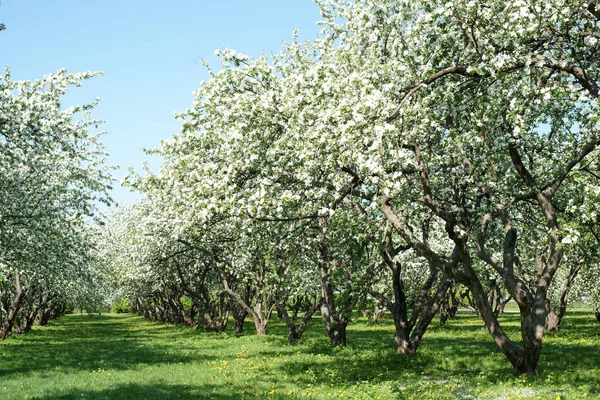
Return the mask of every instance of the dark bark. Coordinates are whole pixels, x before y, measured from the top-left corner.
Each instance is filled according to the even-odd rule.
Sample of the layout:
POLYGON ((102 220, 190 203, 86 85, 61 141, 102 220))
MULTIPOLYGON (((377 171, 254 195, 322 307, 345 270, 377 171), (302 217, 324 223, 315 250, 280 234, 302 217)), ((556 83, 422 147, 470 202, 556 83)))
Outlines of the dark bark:
POLYGON ((546 327, 547 331, 554 332, 560 331, 561 323, 563 318, 566 314, 567 310, 569 290, 573 282, 577 276, 583 264, 583 261, 572 265, 569 273, 562 286, 559 300, 558 309, 554 310, 549 299, 547 299, 546 304, 547 317, 546 320, 546 327))
POLYGON ((564 251, 556 212, 552 203, 552 197, 573 167, 596 147, 597 139, 585 145, 582 151, 573 158, 566 166, 559 178, 555 179, 549 189, 547 194, 542 193, 539 189, 542 185, 538 185, 527 168, 523 164, 519 152, 515 146, 509 146, 509 152, 514 165, 519 175, 528 187, 534 191, 534 197, 546 222, 546 226, 549 231, 548 237, 549 241, 548 257, 546 262, 538 267, 538 276, 536 280, 535 297, 524 288, 512 287, 512 295, 519 305, 522 316, 522 323, 521 328, 525 351, 528 363, 535 364, 535 370, 537 374, 537 364, 541 351, 544 328, 546 320, 546 302, 548 289, 560 264, 564 251), (523 314, 527 315, 530 312, 529 318, 525 320, 523 314), (533 297, 533 301, 524 301, 533 297))
POLYGON ((340 345, 345 346, 346 344, 346 331, 348 320, 346 316, 342 314, 340 314, 336 308, 333 289, 328 280, 328 275, 322 268, 322 299, 320 303, 320 308, 322 317, 326 331, 330 339, 332 348, 340 345))
POLYGON ((551 309, 550 307, 550 303, 548 300, 547 304, 547 308, 546 325, 546 330, 550 332, 557 332, 560 330, 560 326, 562 321, 562 317, 559 317, 558 313, 551 309))
POLYGON ((137 297, 136 299, 137 313, 141 315, 143 315, 144 318, 149 319, 153 319, 150 311, 148 306, 145 303, 144 305, 144 301, 141 297, 137 297))
POLYGON ((0 326, 0 340, 3 340, 11 334, 15 323, 16 322, 22 305, 25 297, 24 291, 18 291, 10 305, 6 311, 6 314, 0 326))
POLYGON ((328 305, 326 300, 324 299, 320 307, 322 316, 326 331, 330 339, 331 347, 346 346, 347 342, 346 337, 346 330, 348 322, 346 317, 330 312, 331 308, 331 304, 328 305))
POLYGON ((39 296, 35 299, 30 296, 28 302, 23 305, 16 322, 14 325, 15 332, 19 334, 25 334, 30 331, 40 311, 44 307, 52 308, 52 299, 48 296, 39 296))
POLYGON ((43 307, 42 308, 37 315, 36 324, 39 326, 45 326, 50 320, 52 316, 52 313, 50 309, 43 307))
POLYGON ((306 328, 309 322, 316 311, 320 308, 321 304, 320 298, 307 310, 298 327, 297 328, 293 320, 289 315, 285 307, 282 303, 278 303, 278 307, 279 311, 283 318, 288 328, 288 339, 290 344, 293 344, 297 342, 301 339, 306 328))
MULTIPOLYGON (((392 240, 392 232, 390 228, 386 234, 381 253, 385 264, 391 273, 394 298, 390 300, 378 292, 371 291, 372 295, 388 308, 394 319, 395 329, 395 341, 398 354, 414 354, 417 350, 420 343, 429 325, 447 297, 453 280, 445 273, 442 278, 438 280, 438 269, 430 263, 429 275, 415 300, 410 319, 408 317, 408 308, 402 275, 402 264, 394 259, 406 247, 394 247, 392 240), (429 292, 437 282, 435 296, 429 296, 429 292)), ((428 238, 428 224, 423 225, 423 236, 425 243, 428 238)))
MULTIPOLYGON (((533 351, 529 356, 515 344, 510 339, 503 330, 498 322, 497 317, 488 301, 480 284, 475 280, 470 286, 487 329, 490 333, 496 344, 504 354, 513 367, 516 375, 537 374, 537 363, 538 359, 534 357, 533 351)), ((522 336, 531 341, 530 326, 531 311, 521 310, 522 336)), ((531 349, 533 343, 526 343, 525 348, 531 349)))
POLYGON ((305 300, 305 296, 298 295, 295 300, 291 305, 290 307, 292 314, 292 320, 295 321, 297 320, 299 311, 300 311, 305 300))
POLYGON ((253 317, 257 335, 261 336, 266 335, 266 327, 270 318, 271 313, 275 304, 264 310, 262 302, 258 298, 255 302, 254 307, 252 307, 237 293, 230 288, 227 280, 223 278, 222 282, 224 287, 225 293, 243 309, 253 317))
MULTIPOLYGON (((433 201, 428 185, 424 184, 426 197, 425 201, 436 214, 447 221, 446 230, 449 237, 454 241, 455 245, 452 257, 448 259, 436 253, 424 242, 419 241, 413 234, 413 230, 399 219, 392 210, 386 199, 382 201, 382 209, 388 220, 407 242, 412 247, 421 255, 428 259, 433 266, 445 272, 457 282, 466 286, 472 294, 479 313, 494 341, 512 365, 517 375, 537 373, 537 365, 541 343, 535 335, 539 335, 539 329, 535 329, 532 320, 531 303, 527 316, 526 307, 522 307, 522 334, 525 350, 521 350, 504 332, 499 323, 492 307, 489 303, 487 294, 472 266, 472 262, 467 245, 466 238, 457 234, 454 229, 457 223, 453 215, 449 214, 433 201)), ((505 266, 501 269, 506 272, 503 276, 508 287, 513 290, 518 289, 528 298, 527 293, 521 289, 521 282, 516 282, 512 273, 511 255, 514 255, 514 243, 516 239, 516 230, 508 229, 504 254, 505 266)), ((532 317, 538 318, 535 323, 539 325, 539 299, 532 317)), ((426 170, 422 169, 422 181, 428 180, 426 170)), ((537 294, 543 299, 546 294, 538 290, 537 294)), ((479 251, 480 256, 487 260, 485 252, 479 251)), ((545 319, 545 312, 542 307, 541 313, 545 319)), ((493 265, 500 269, 499 265, 493 265)))
POLYGON ((328 260, 328 254, 325 242, 321 239, 319 245, 320 257, 319 262, 321 277, 321 291, 322 299, 320 303, 321 316, 327 333, 330 339, 332 348, 341 345, 346 347, 346 329, 349 321, 343 309, 341 312, 337 309, 333 287, 329 279, 333 268, 328 260))
POLYGON ((234 332, 237 336, 243 334, 244 330, 244 324, 245 320, 248 315, 247 311, 237 305, 231 307, 233 317, 234 325, 234 332))
POLYGON ((226 330, 227 322, 227 318, 220 318, 212 319, 209 313, 204 313, 204 321, 203 328, 205 332, 223 332, 226 330))
POLYGON ((468 296, 469 292, 467 288, 461 292, 457 290, 456 285, 452 285, 448 290, 448 294, 446 298, 440 307, 440 326, 444 326, 449 319, 453 319, 456 315, 460 306, 468 296))
POLYGON ((225 296, 222 292, 217 298, 206 303, 202 320, 203 324, 204 330, 208 332, 222 332, 226 329, 229 317, 229 305, 225 298, 225 296))
POLYGON ((506 305, 511 299, 512 297, 509 295, 505 297, 503 295, 499 285, 495 278, 487 278, 488 294, 488 301, 491 305, 496 316, 497 316, 503 312, 506 305))
MULTIPOLYGON (((236 301, 231 301, 231 310, 233 315, 234 325, 234 332, 237 336, 243 334, 244 330, 244 323, 246 318, 249 314, 247 310, 236 301)), ((242 295, 240 296, 246 304, 250 304, 254 295, 255 291, 250 282, 245 282, 243 285, 237 285, 242 287, 242 295)))
POLYGON ((589 2, 588 5, 587 9, 596 19, 600 21, 600 9, 593 0, 592 2, 589 2))
POLYGON ((5 308, 6 314, 0 326, 0 340, 3 340, 11 334, 15 323, 17 320, 20 311, 26 299, 26 291, 21 285, 20 277, 18 272, 15 277, 14 286, 15 294, 10 304, 7 303, 5 308))

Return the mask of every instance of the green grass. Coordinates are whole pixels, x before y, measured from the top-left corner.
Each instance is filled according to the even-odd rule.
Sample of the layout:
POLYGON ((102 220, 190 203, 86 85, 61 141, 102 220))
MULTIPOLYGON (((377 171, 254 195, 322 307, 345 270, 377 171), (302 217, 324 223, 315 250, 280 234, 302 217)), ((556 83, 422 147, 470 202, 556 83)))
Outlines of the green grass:
MULTIPOLYGON (((285 326, 274 320, 266 337, 253 336, 251 321, 246 324, 247 335, 239 337, 227 333, 217 334, 149 322, 133 315, 68 315, 24 336, 14 336, 0 343, 0 399, 167 399, 190 398, 224 399, 261 398, 323 399, 336 398, 359 399, 433 399, 444 398, 467 399, 545 399, 600 398, 600 326, 589 311, 570 312, 564 323, 562 333, 546 336, 539 376, 519 378, 513 376, 510 366, 473 314, 461 314, 444 328, 432 326, 416 356, 397 356, 394 351, 392 323, 389 319, 374 327, 359 318, 349 327, 347 348, 330 349, 320 319, 314 319, 301 344, 293 346, 287 344, 285 326)), ((516 314, 501 317, 515 337, 518 330, 516 314)))

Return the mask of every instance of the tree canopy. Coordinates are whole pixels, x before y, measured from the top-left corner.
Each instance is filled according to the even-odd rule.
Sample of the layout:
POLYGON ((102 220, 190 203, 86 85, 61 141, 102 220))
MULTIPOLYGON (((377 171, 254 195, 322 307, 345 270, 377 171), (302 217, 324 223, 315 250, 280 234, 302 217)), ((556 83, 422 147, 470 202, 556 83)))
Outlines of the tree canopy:
MULTIPOLYGON (((178 114, 181 130, 153 151, 165 160, 157 173, 131 171, 125 182, 146 196, 138 205, 116 212, 105 229, 93 230, 96 265, 123 297, 129 297, 134 310, 150 318, 223 331, 231 312, 238 334, 247 315, 252 316, 258 333, 264 335, 272 312, 277 311, 287 323, 290 341, 299 340, 310 317, 319 310, 332 346, 346 344, 346 327, 355 308, 387 308, 394 317, 397 353, 415 353, 436 312, 451 314, 466 297, 517 374, 537 373, 545 330, 559 330, 570 291, 598 303, 597 269, 600 119, 598 100, 600 13, 596 4, 563 1, 479 1, 317 0, 322 12, 321 34, 312 41, 286 43, 278 54, 253 58, 227 48, 216 50, 222 64, 216 72, 205 62, 210 78, 195 92, 192 107, 178 114), (510 298, 519 306, 521 338, 508 337, 497 315, 510 298), (297 326, 287 312, 309 316, 297 326)), ((83 216, 94 214, 94 201, 105 201, 108 180, 97 137, 88 133, 89 117, 73 124, 73 113, 86 112, 94 105, 60 111, 58 97, 66 87, 94 74, 69 75, 61 71, 41 81, 14 83, 5 75, 1 119, 3 136, 0 183, 11 195, 0 200, 5 288, 5 293, 21 293, 21 275, 37 276, 50 258, 35 246, 56 249, 56 259, 80 266, 83 233, 83 216), (33 269, 26 275, 9 266, 16 261, 33 269)))
POLYGON ((99 139, 101 135, 89 130, 99 123, 89 114, 96 103, 63 109, 60 99, 69 86, 79 86, 83 81, 99 74, 93 72, 70 74, 63 70, 35 81, 12 81, 8 70, 0 81, 0 187, 3 194, 0 199, 0 295, 2 304, 0 338, 8 336, 16 323, 19 330, 28 330, 36 317, 44 324, 50 314, 64 309, 66 299, 72 298, 73 293, 92 286, 95 275, 90 262, 91 256, 89 223, 95 215, 100 202, 110 203, 109 192, 112 179, 104 162, 106 153, 99 139))

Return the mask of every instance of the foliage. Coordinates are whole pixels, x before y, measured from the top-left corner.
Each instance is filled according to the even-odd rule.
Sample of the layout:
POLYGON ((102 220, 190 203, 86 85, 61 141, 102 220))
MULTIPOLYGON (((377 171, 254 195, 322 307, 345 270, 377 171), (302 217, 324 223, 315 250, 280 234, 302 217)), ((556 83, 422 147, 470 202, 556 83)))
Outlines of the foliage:
POLYGON ((0 295, 4 306, 0 311, 0 340, 11 333, 13 327, 23 333, 29 329, 35 318, 42 324, 49 318, 62 312, 66 300, 84 297, 91 301, 98 282, 92 263, 92 247, 89 227, 95 222, 99 203, 111 204, 108 193, 112 179, 104 162, 106 154, 100 139, 102 133, 95 133, 94 129, 101 122, 91 118, 91 112, 97 102, 65 108, 60 101, 69 86, 80 86, 84 81, 100 74, 91 72, 69 74, 64 69, 34 81, 12 81, 8 69, 0 79, 0 226, 0 295))
MULTIPOLYGON (((191 272, 201 264, 218 277, 208 285, 215 300, 221 283, 226 294, 242 305, 240 293, 252 295, 245 309, 264 327, 274 300, 272 289, 281 282, 284 257, 298 248, 315 269, 303 287, 320 278, 323 321, 332 339, 343 336, 353 304, 366 304, 370 287, 380 285, 385 274, 376 269, 384 262, 402 261, 398 253, 386 261, 380 249, 389 226, 393 228, 391 241, 422 258, 406 267, 395 295, 403 305, 396 314, 406 319, 405 304, 418 304, 422 317, 435 314, 451 284, 461 283, 471 291, 474 304, 496 343, 518 374, 537 374, 547 316, 562 317, 564 284, 577 276, 565 263, 588 264, 593 232, 584 232, 597 221, 600 127, 597 50, 599 13, 594 3, 499 1, 484 4, 468 0, 442 3, 431 1, 365 1, 317 0, 323 16, 321 36, 311 41, 286 43, 279 54, 254 59, 228 48, 217 51, 222 67, 196 90, 192 107, 177 115, 182 120, 181 131, 154 151, 165 159, 159 173, 130 174, 126 182, 147 196, 138 208, 144 223, 136 241, 150 243, 138 281, 147 283, 145 307, 158 305, 172 316, 180 313, 176 303, 188 286, 180 270, 191 272), (506 334, 489 299, 511 296, 519 306, 522 327, 520 344, 506 334), (237 293, 228 279, 254 288, 237 293), (428 269, 437 289, 422 278, 428 269)), ((419 335, 427 328, 431 318, 420 318, 419 335)))
POLYGON ((130 313, 131 311, 130 304, 129 306, 129 301, 126 299, 121 299, 117 301, 111 306, 111 312, 114 313, 121 314, 126 313, 130 313))

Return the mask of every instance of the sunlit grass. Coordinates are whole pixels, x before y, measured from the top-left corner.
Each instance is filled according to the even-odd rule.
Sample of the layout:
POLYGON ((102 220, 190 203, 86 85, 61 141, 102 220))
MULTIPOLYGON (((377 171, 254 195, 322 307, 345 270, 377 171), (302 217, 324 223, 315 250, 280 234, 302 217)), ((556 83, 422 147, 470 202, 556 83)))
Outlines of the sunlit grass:
MULTIPOLYGON (((348 347, 331 349, 319 319, 315 317, 301 344, 293 346, 287 344, 285 326, 274 319, 267 337, 258 337, 252 334, 252 323, 246 323, 246 336, 236 337, 230 333, 216 334, 149 322, 132 315, 68 315, 46 327, 34 329, 29 335, 12 337, 0 344, 0 399, 166 399, 189 398, 238 399, 247 398, 344 399, 435 399, 442 398, 465 399, 543 399, 600 398, 600 326, 589 311, 571 312, 563 324, 563 332, 546 336, 539 376, 519 378, 513 376, 511 368, 474 315, 462 313, 444 327, 432 326, 416 355, 401 357, 394 352, 392 322, 388 319, 375 327, 358 318, 348 329, 348 347)), ((518 323, 516 314, 507 314, 501 318, 514 338, 518 338, 518 323)))

